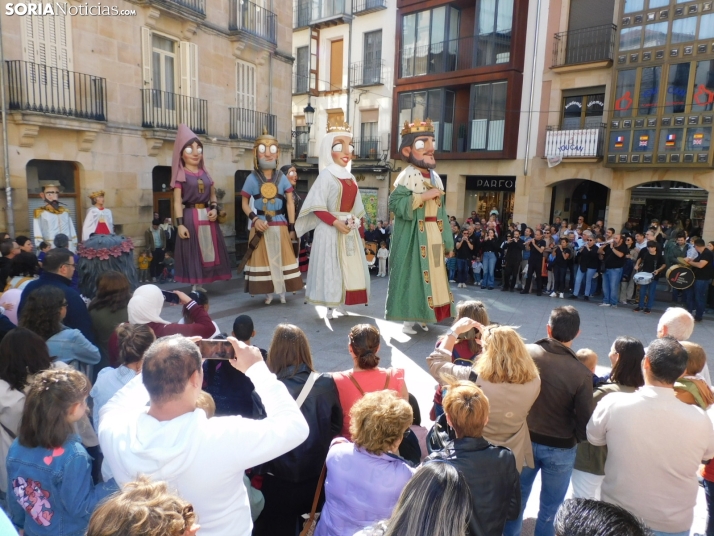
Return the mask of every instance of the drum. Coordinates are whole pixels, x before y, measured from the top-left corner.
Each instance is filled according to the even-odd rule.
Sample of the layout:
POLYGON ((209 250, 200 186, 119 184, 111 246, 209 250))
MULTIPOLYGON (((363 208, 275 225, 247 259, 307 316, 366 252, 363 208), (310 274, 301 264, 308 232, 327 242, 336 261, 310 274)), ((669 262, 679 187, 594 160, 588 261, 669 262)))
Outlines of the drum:
POLYGON ((673 289, 680 290, 684 290, 690 287, 694 284, 695 278, 692 269, 688 266, 677 264, 671 266, 666 273, 667 281, 673 289))
POLYGON ((639 272, 633 276, 634 282, 638 285, 648 285, 653 281, 654 277, 653 273, 643 272, 639 272))

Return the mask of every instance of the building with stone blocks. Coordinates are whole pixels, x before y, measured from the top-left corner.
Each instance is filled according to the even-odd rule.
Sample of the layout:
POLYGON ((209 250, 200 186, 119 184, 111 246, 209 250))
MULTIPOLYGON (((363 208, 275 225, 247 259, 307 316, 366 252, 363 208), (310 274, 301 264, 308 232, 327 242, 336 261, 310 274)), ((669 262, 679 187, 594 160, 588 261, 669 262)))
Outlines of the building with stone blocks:
MULTIPOLYGON (((44 16, 1 13, 8 126, 9 163, 15 234, 30 234, 32 210, 43 202, 38 198, 42 185, 53 183, 60 185, 61 199, 73 213, 77 229, 81 229, 83 215, 91 204, 87 194, 98 189, 106 191, 106 206, 112 210, 117 233, 132 237, 139 246, 155 212, 163 219, 172 215, 170 180, 172 152, 177 124, 186 123, 203 142, 206 166, 219 189, 219 202, 230 216, 222 228, 231 252, 235 251, 237 223, 242 226, 239 197, 243 178, 252 168, 252 141, 265 128, 277 137, 284 150, 283 163, 290 159, 291 24, 292 10, 290 3, 266 0, 116 0, 117 15, 82 15, 74 13, 86 3, 69 1, 70 12, 44 16)), ((8 211, 3 195, 2 210, 8 211)))

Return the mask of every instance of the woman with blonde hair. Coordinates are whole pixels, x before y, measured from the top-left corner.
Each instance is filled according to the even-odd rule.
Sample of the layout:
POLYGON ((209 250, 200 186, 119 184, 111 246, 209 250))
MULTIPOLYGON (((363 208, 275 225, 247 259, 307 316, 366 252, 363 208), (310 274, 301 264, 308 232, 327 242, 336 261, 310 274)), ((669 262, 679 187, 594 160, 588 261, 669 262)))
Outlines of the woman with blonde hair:
POLYGON ((196 515, 191 504, 176 495, 169 493, 167 484, 163 482, 154 482, 142 475, 136 481, 127 483, 121 491, 111 497, 94 511, 89 523, 87 536, 114 536, 120 534, 124 536, 194 536, 200 528, 196 523, 196 515))
POLYGON ((461 318, 448 330, 444 345, 434 350, 427 359, 430 372, 435 379, 442 381, 442 375, 450 375, 458 379, 471 379, 486 395, 490 403, 489 419, 482 436, 495 445, 507 447, 513 451, 518 471, 525 465, 534 467, 532 450, 526 418, 540 391, 540 377, 536 366, 519 334, 512 327, 495 325, 485 326, 469 318, 461 318), (451 351, 459 335, 475 328, 481 333, 482 352, 476 364, 472 367, 450 363, 451 351))
POLYGON ((398 397, 394 392, 386 390, 366 394, 352 406, 350 430, 354 443, 337 438, 332 445, 326 459, 327 475, 324 486, 326 500, 314 536, 337 536, 350 535, 380 520, 389 518, 404 487, 410 479, 414 471, 398 454, 399 447, 413 420, 412 409, 408 402, 398 397))
POLYGON ((321 374, 314 371, 309 343, 305 334, 299 327, 291 324, 279 324, 275 329, 268 353, 267 366, 287 388, 292 397, 296 399, 310 429, 308 438, 301 445, 263 465, 263 480, 261 490, 265 499, 265 507, 254 524, 253 536, 270 536, 282 534, 295 534, 300 516, 310 511, 315 491, 332 439, 339 434, 343 423, 343 414, 334 380, 329 374, 321 374))

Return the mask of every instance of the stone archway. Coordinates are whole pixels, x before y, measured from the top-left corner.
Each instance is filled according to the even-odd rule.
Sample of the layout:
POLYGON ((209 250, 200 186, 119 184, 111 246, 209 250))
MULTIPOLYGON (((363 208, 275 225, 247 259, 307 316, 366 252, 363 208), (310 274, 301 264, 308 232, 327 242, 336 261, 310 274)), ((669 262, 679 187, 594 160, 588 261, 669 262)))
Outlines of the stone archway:
POLYGON ((549 221, 553 221, 556 216, 571 222, 577 221, 578 216, 583 216, 586 223, 591 224, 598 220, 606 221, 610 191, 609 187, 599 182, 587 179, 573 178, 558 181, 551 184, 551 204, 549 221))

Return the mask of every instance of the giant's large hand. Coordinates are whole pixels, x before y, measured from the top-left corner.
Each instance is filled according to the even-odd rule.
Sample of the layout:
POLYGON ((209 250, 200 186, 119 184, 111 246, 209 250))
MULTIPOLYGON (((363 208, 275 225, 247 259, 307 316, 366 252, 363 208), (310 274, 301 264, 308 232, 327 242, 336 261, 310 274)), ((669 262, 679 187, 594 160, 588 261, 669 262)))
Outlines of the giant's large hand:
POLYGON ((178 228, 178 234, 179 238, 184 239, 188 239, 189 237, 189 232, 187 228, 183 225, 179 225, 178 228))
POLYGON ((423 201, 426 201, 431 199, 435 199, 441 196, 442 195, 442 191, 437 188, 432 188, 434 189, 427 190, 427 191, 420 194, 423 201))

